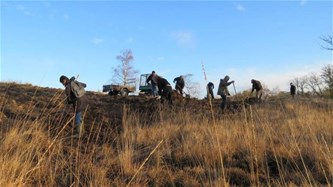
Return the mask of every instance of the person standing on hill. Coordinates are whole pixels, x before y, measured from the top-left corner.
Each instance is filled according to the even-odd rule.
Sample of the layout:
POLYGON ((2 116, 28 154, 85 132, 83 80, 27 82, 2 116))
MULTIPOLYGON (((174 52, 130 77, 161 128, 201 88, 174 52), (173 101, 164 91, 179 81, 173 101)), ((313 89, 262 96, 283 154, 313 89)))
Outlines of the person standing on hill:
POLYGON ((148 85, 150 81, 152 93, 155 98, 157 95, 157 83, 159 78, 161 78, 155 73, 157 72, 153 71, 152 72, 148 77, 146 81, 146 82, 148 85))
POLYGON ((179 75, 181 76, 175 78, 173 82, 177 84, 175 84, 175 88, 182 96, 183 94, 183 89, 185 85, 185 83, 184 79, 182 75, 179 75))
POLYGON ((214 99, 214 92, 213 94, 214 84, 211 82, 210 81, 207 85, 207 89, 208 93, 207 94, 207 98, 211 97, 211 99, 214 99))
POLYGON ((217 95, 220 95, 222 98, 222 102, 220 106, 222 110, 225 110, 227 102, 227 96, 230 96, 230 94, 227 87, 231 84, 235 82, 233 81, 228 82, 230 78, 227 74, 224 78, 225 79, 220 79, 220 81, 218 89, 217 95))
POLYGON ((250 94, 249 97, 251 96, 254 91, 255 89, 256 91, 256 100, 259 102, 261 102, 262 92, 263 94, 263 88, 260 81, 253 79, 251 81, 252 85, 252 89, 250 94))
POLYGON ((84 83, 79 82, 75 80, 75 76, 70 79, 69 78, 63 75, 60 77, 60 81, 65 87, 65 93, 67 97, 67 103, 73 105, 73 108, 75 112, 75 127, 77 135, 80 137, 83 135, 84 131, 84 127, 82 121, 82 114, 86 109, 88 104, 84 89, 87 85, 84 83))
POLYGON ((293 99, 295 97, 296 91, 296 86, 292 83, 290 83, 290 93, 293 99))

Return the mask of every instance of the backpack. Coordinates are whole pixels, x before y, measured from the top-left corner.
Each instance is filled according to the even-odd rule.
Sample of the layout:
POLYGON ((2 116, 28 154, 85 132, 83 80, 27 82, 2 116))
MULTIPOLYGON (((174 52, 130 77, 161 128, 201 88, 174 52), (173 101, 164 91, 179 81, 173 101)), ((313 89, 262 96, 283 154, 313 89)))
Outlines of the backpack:
POLYGON ((76 98, 78 98, 82 97, 85 93, 86 92, 84 88, 87 86, 85 84, 75 80, 72 80, 70 83, 71 90, 74 94, 76 98))

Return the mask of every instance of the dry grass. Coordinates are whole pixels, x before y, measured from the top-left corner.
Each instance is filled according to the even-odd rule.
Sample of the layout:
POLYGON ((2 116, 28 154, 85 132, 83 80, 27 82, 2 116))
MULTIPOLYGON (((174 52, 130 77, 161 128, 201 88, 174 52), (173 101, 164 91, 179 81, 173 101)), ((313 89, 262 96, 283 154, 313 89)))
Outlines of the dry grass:
POLYGON ((132 113, 125 105, 122 109, 122 122, 120 131, 115 132, 112 127, 114 121, 104 118, 86 121, 87 133, 83 139, 71 138, 72 116, 60 115, 53 116, 54 111, 61 111, 63 106, 60 92, 56 91, 49 95, 48 100, 39 107, 37 102, 33 102, 39 93, 37 91, 29 97, 30 104, 25 106, 16 99, 12 99, 12 95, 8 93, 1 95, 0 118, 1 129, 0 136, 0 186, 312 186, 333 186, 333 109, 331 104, 324 108, 316 102, 278 101, 257 106, 252 106, 237 113, 228 115, 214 114, 216 118, 215 124, 210 115, 185 111, 177 112, 170 110, 161 110, 152 124, 141 124, 143 113, 132 113), (31 119, 31 114, 40 110, 40 115, 31 119), (7 115, 16 113, 11 117, 7 115))

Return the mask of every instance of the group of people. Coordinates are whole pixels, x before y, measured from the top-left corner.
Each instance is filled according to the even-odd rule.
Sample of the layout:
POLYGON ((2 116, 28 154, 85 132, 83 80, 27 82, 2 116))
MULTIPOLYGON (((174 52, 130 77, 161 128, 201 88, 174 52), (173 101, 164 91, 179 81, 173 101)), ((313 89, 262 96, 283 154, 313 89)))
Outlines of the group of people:
MULTIPOLYGON (((85 94, 77 95, 77 91, 73 89, 74 85, 75 87, 74 82, 78 84, 83 90, 86 86, 86 83, 79 82, 73 77, 69 79, 66 75, 62 75, 59 79, 60 82, 65 88, 66 99, 67 103, 72 105, 75 113, 74 119, 75 129, 75 134, 80 138, 84 132, 84 128, 82 118, 82 114, 86 109, 88 105, 87 99, 85 94)), ((167 100, 169 104, 172 104, 172 87, 170 83, 164 78, 155 73, 157 72, 153 71, 147 79, 146 82, 150 84, 151 86, 152 95, 155 96, 159 95, 163 98, 160 100, 164 103, 165 100, 167 100)), ((185 83, 184 78, 181 74, 181 76, 175 78, 173 83, 176 83, 175 88, 182 96, 185 83)))
MULTIPOLYGON (((235 80, 230 81, 229 82, 230 78, 227 74, 223 79, 220 79, 219 87, 218 88, 217 95, 220 95, 222 99, 222 101, 220 107, 223 110, 225 110, 227 103, 227 96, 230 96, 229 89, 228 91, 228 86, 232 84, 234 85, 235 80)), ((252 85, 252 89, 250 95, 249 95, 250 97, 255 90, 256 92, 256 98, 259 102, 260 101, 262 96, 263 90, 262 86, 260 81, 253 79, 251 81, 252 85)), ((207 85, 207 97, 210 98, 214 99, 214 92, 213 94, 214 84, 211 82, 210 81, 207 85)))
MULTIPOLYGON (((73 90, 73 82, 75 81, 85 89, 86 85, 87 84, 76 81, 74 76, 70 79, 63 75, 60 78, 60 82, 64 85, 65 89, 65 93, 67 97, 67 103, 72 104, 75 112, 75 125, 76 133, 80 136, 83 134, 84 130, 82 123, 82 114, 87 107, 88 104, 86 96, 84 94, 79 96, 73 90)), ((162 103, 167 100, 169 104, 172 104, 172 87, 170 83, 164 78, 156 74, 153 70, 145 82, 152 86, 151 87, 152 95, 155 96, 160 95, 162 103)), ((227 103, 227 96, 231 96, 228 90, 228 86, 232 84, 234 85, 234 80, 230 81, 229 82, 230 78, 227 74, 223 79, 220 79, 217 95, 220 95, 222 99, 221 105, 220 106, 222 110, 225 110, 227 103)), ((256 100, 260 102, 263 92, 263 88, 261 82, 257 80, 253 79, 251 81, 252 85, 252 89, 249 95, 249 98, 255 90, 256 92, 256 100)), ((180 75, 179 77, 174 78, 175 87, 176 91, 183 95, 183 91, 185 84, 184 76, 180 75)), ((207 97, 214 99, 214 92, 213 94, 214 85, 211 81, 207 85, 207 97)), ((290 95, 294 98, 296 91, 296 86, 292 83, 290 83, 290 95)))
MULTIPOLYGON (((220 79, 219 87, 218 88, 217 95, 220 95, 222 99, 221 105, 220 106, 223 111, 226 107, 227 101, 227 96, 230 96, 230 94, 228 90, 228 86, 235 83, 233 82, 235 81, 229 81, 230 77, 227 75, 222 79, 220 79)), ((256 94, 256 98, 257 102, 261 102, 261 98, 263 93, 263 87, 260 81, 259 80, 251 79, 252 88, 250 93, 249 96, 250 97, 253 93, 255 90, 256 94)), ((215 99, 214 98, 214 92, 213 94, 214 84, 211 82, 210 81, 207 85, 207 98, 215 99)), ((290 83, 290 93, 292 97, 293 99, 296 93, 296 86, 292 83, 290 83)))
MULTIPOLYGON (((168 104, 172 104, 172 87, 170 83, 164 78, 158 75, 157 74, 155 71, 152 71, 152 72, 148 77, 145 82, 151 86, 151 91, 153 96, 155 97, 159 94, 162 98, 161 102, 162 101, 163 103, 165 99, 170 103, 168 104)), ((175 83, 175 90, 182 95, 183 95, 183 90, 185 86, 185 81, 183 76, 181 75, 178 77, 174 78, 173 82, 175 83)))

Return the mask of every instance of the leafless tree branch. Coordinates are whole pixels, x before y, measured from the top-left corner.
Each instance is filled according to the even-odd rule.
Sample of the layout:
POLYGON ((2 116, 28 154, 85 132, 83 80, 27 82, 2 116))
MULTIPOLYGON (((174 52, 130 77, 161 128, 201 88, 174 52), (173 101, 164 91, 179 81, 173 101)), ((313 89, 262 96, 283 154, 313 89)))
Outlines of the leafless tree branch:
POLYGON ((124 85, 127 85, 132 82, 136 77, 138 73, 138 71, 133 68, 132 62, 134 59, 134 57, 132 51, 129 49, 125 50, 124 50, 121 55, 116 56, 116 59, 120 61, 122 63, 115 68, 113 68, 113 81, 116 83, 124 85))
POLYGON ((325 47, 323 44, 322 47, 323 48, 327 50, 333 50, 333 39, 332 35, 326 35, 328 36, 323 36, 319 38, 326 43, 325 47))

